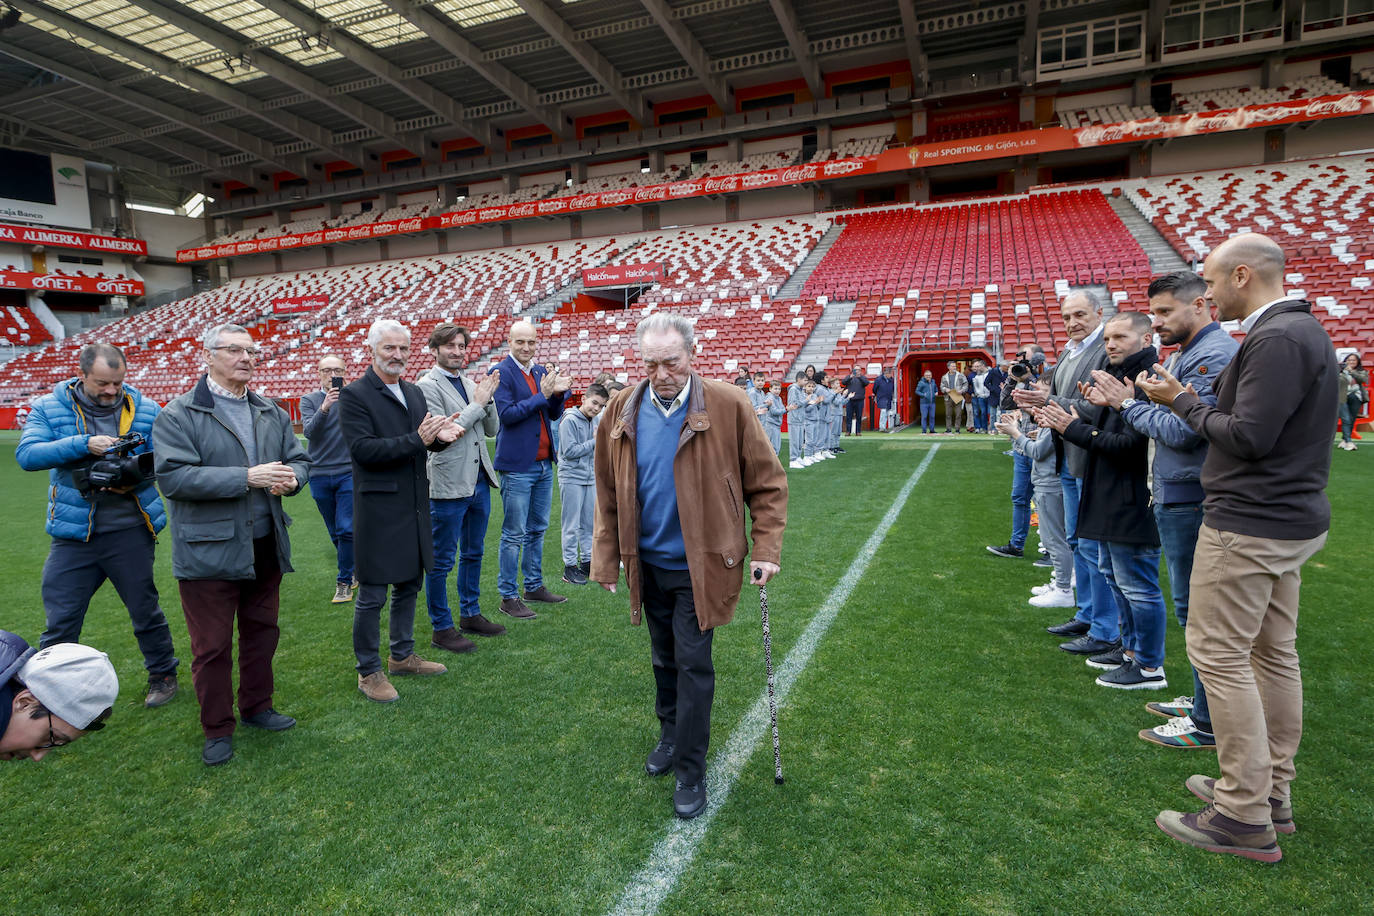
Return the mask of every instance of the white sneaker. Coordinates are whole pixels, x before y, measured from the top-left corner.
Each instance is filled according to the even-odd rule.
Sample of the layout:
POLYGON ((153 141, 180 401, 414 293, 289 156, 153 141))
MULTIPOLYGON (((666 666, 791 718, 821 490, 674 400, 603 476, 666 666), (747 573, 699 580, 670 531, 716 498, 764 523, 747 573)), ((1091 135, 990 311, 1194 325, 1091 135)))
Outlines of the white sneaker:
POLYGON ((1030 589, 1032 595, 1041 595, 1054 590, 1055 586, 1052 582, 1035 586, 1030 589))
POLYGON ((802 460, 803 467, 808 467, 814 464, 817 459, 813 456, 808 456, 802 460))
POLYGON ((1052 589, 1029 599, 1030 606, 1046 608, 1064 608, 1077 606, 1073 591, 1052 589))
POLYGON ((800 469, 806 466, 801 460, 793 459, 789 464, 789 468, 794 469, 800 469))

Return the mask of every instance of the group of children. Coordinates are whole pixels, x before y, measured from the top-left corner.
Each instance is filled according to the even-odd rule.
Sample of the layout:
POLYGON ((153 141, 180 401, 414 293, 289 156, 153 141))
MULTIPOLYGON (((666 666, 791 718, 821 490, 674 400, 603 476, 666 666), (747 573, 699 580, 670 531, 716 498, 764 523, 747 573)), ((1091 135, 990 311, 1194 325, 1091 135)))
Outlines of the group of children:
MULTIPOLYGON (((790 458, 789 467, 793 469, 804 468, 823 460, 833 458, 844 451, 839 445, 842 432, 846 405, 853 395, 843 388, 838 377, 824 379, 799 371, 788 393, 787 411, 789 416, 790 458)), ((775 450, 780 450, 780 439, 774 444, 775 450)))

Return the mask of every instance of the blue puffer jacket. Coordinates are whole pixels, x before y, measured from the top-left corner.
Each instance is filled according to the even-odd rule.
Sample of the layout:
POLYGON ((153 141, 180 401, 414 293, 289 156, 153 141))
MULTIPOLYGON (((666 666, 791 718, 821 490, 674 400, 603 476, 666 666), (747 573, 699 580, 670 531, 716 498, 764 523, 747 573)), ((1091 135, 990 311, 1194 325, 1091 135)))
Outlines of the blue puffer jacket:
POLYGON ((17 673, 36 652, 22 637, 14 633, 0 629, 0 735, 3 735, 8 726, 12 713, 14 695, 24 687, 17 680, 17 673))
MULTIPOLYGON (((54 392, 35 401, 16 450, 17 461, 26 471, 50 470, 49 504, 45 531, 54 537, 87 541, 94 523, 95 505, 82 497, 72 481, 71 469, 90 456, 86 446, 90 436, 87 419, 71 390, 80 379, 72 378, 58 384, 54 392)), ((121 434, 131 431, 141 433, 148 442, 137 451, 152 451, 153 422, 160 411, 160 406, 127 384, 118 428, 121 434)), ((149 482, 138 488, 136 495, 146 523, 154 535, 161 531, 167 520, 163 503, 154 483, 149 482)))

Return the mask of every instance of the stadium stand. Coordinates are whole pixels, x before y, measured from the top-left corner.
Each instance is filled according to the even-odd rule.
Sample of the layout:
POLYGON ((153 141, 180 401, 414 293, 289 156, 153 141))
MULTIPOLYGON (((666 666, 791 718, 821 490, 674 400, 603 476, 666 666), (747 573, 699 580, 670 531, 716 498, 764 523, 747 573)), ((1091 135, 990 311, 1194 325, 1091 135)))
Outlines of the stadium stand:
POLYGON ((1060 111, 1058 117, 1060 125, 1072 129, 1090 126, 1148 119, 1158 117, 1156 110, 1148 105, 1129 106, 1123 105, 1091 106, 1083 109, 1060 111))
POLYGON ((0 345, 11 346, 36 346, 52 340, 52 335, 48 330, 26 307, 4 306, 0 311, 0 345))
POLYGON ((1199 260, 1228 236, 1245 231, 1263 232, 1278 241, 1288 253, 1288 290, 1311 300, 1338 347, 1366 345, 1374 333, 1374 230, 1368 219, 1370 197, 1374 192, 1374 157, 1348 156, 1243 169, 1222 170, 1152 180, 1125 188, 1127 196, 1186 260, 1199 260))
POLYGON ((1323 75, 1295 79, 1292 84, 1269 89, 1245 85, 1197 91, 1174 93, 1173 100, 1176 110, 1186 113, 1194 113, 1252 105, 1337 94, 1348 91, 1348 87, 1323 75))

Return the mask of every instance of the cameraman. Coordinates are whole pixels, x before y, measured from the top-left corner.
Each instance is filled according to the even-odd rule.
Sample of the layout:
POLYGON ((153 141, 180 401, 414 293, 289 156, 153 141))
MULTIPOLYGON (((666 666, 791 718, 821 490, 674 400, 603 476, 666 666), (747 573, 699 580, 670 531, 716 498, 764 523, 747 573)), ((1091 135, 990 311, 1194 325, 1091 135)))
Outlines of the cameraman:
MULTIPOLYGON (((1013 449, 1014 470, 1011 493, 1012 509, 1012 532, 1008 543, 1000 546, 988 546, 986 550, 995 555, 1008 558, 1022 558, 1029 531, 1033 460, 1022 451, 1013 449)), ((1013 400, 1013 392, 1017 390, 1030 391, 1039 381, 1045 362, 1044 349, 1039 344, 1026 344, 1017 351, 1017 360, 1010 365, 1007 383, 1000 389, 999 402, 1000 410, 1014 410, 1018 407, 1013 400)))
POLYGON ((166 525, 166 512, 152 479, 83 494, 73 479, 73 471, 85 469, 115 447, 118 437, 135 432, 145 440, 133 453, 151 452, 153 423, 160 409, 156 403, 123 384, 128 366, 119 348, 97 342, 80 350, 78 376, 59 383, 53 392, 36 400, 15 453, 24 470, 48 470, 50 483, 46 530, 53 538, 41 584, 46 623, 40 647, 78 641, 91 598, 108 578, 129 612, 149 677, 145 707, 165 705, 176 694, 178 661, 153 576, 155 535, 166 525))

